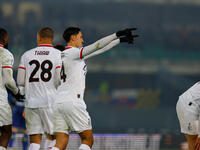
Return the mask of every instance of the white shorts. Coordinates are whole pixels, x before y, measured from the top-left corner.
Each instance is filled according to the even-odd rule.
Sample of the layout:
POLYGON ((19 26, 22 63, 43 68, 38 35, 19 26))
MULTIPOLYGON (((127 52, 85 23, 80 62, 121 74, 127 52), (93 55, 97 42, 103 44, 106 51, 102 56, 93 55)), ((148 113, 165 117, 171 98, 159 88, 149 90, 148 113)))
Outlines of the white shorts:
POLYGON ((53 135, 53 112, 52 107, 46 107, 44 108, 25 108, 26 117, 25 115, 26 123, 27 133, 30 135, 36 134, 40 134, 47 133, 51 135, 53 135))
POLYGON ((199 105, 193 102, 191 102, 183 98, 179 98, 178 103, 177 101, 176 109, 178 117, 180 124, 181 129, 181 133, 192 135, 198 135, 199 123, 199 105))
POLYGON ((70 102, 65 102, 63 103, 55 104, 55 108, 54 113, 55 113, 54 118, 54 132, 59 132, 63 133, 68 134, 71 132, 81 133, 82 132, 86 130, 92 130, 91 119, 85 107, 82 105, 76 103, 70 102))
POLYGON ((12 123, 12 113, 11 108, 9 104, 5 103, 6 104, 0 104, 0 127, 6 125, 11 125, 12 123))

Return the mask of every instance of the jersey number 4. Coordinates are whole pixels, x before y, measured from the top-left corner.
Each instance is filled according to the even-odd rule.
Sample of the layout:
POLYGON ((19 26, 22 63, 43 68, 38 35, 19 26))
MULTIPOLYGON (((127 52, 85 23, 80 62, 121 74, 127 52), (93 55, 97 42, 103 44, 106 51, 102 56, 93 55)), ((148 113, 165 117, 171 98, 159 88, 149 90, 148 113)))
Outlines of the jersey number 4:
POLYGON ((66 77, 67 77, 65 73, 65 71, 64 64, 62 62, 61 73, 60 71, 61 80, 63 80, 63 82, 66 82, 66 77))
POLYGON ((51 79, 52 75, 51 71, 53 67, 53 65, 51 61, 49 60, 44 60, 41 64, 40 66, 40 63, 38 60, 32 60, 28 63, 31 65, 35 64, 35 67, 32 72, 29 78, 29 82, 39 82, 39 78, 34 77, 37 72, 40 68, 41 67, 42 72, 41 72, 40 76, 42 81, 47 82, 51 79), (48 67, 45 66, 48 65, 48 67), (44 75, 46 74, 47 76, 44 75))

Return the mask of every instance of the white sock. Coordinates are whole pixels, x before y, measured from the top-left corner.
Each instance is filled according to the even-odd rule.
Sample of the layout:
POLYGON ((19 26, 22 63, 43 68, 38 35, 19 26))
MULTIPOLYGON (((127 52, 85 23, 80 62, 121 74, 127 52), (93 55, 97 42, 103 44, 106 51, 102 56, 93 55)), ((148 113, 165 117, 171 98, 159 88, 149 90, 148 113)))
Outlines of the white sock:
POLYGON ((59 148, 55 147, 53 147, 49 150, 59 150, 59 148))
POLYGON ((46 139, 45 138, 44 145, 44 149, 47 149, 51 141, 46 139))
POLYGON ((52 141, 51 142, 49 145, 49 147, 54 147, 56 143, 56 139, 52 141))
POLYGON ((0 145, 0 150, 7 150, 5 147, 1 146, 0 145))
POLYGON ((85 144, 81 144, 79 148, 79 150, 91 150, 89 146, 85 144))
POLYGON ((56 142, 56 140, 49 140, 48 139, 49 143, 47 147, 49 149, 55 146, 56 142))
POLYGON ((31 143, 28 150, 40 150, 40 144, 32 143, 31 143))

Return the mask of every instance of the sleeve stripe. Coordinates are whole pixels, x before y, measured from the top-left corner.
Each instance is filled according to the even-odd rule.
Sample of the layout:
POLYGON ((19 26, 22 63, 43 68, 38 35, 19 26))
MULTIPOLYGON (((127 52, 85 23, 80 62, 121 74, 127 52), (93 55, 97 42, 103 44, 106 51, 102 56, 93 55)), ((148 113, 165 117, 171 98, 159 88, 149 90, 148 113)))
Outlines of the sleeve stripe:
POLYGON ((59 68, 61 68, 61 66, 57 66, 56 69, 59 68))
POLYGON ((12 66, 2 66, 2 68, 12 68, 12 66))
POLYGON ((18 68, 26 70, 25 69, 27 68, 20 66, 18 68))
POLYGON ((82 52, 84 48, 82 46, 80 54, 80 59, 84 58, 82 56, 82 52))

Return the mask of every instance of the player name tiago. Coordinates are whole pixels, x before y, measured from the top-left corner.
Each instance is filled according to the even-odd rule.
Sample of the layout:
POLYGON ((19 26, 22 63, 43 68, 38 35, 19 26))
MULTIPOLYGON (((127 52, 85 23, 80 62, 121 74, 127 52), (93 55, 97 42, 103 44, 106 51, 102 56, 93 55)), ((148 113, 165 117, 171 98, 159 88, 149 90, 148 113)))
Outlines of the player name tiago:
POLYGON ((35 55, 49 55, 49 51, 35 51, 35 55))

